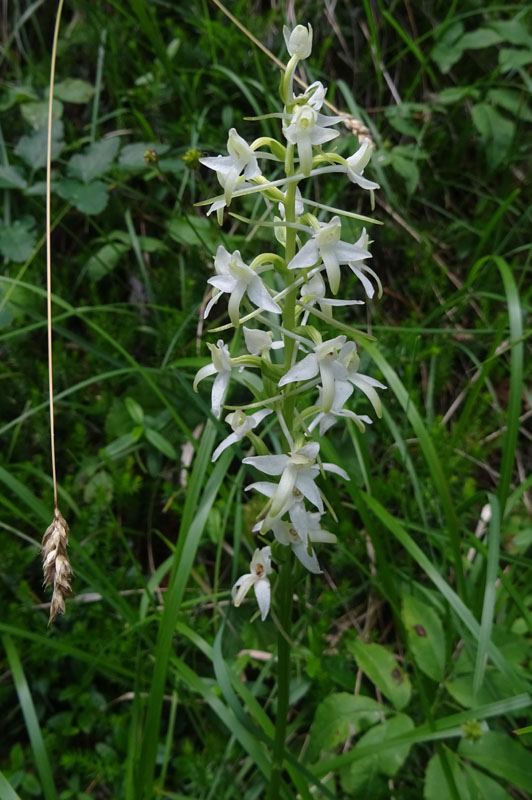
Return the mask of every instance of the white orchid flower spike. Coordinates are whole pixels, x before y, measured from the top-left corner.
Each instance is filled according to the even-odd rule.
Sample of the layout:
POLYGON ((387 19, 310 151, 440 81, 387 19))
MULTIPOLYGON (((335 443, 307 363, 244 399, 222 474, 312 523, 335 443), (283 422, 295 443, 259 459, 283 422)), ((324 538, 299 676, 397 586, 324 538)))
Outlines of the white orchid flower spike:
POLYGON ((264 621, 269 612, 271 592, 268 576, 272 573, 271 560, 271 548, 267 546, 261 549, 256 549, 250 563, 250 573, 241 576, 236 582, 232 588, 232 599, 235 607, 239 607, 249 590, 253 586, 261 614, 262 621, 264 621))

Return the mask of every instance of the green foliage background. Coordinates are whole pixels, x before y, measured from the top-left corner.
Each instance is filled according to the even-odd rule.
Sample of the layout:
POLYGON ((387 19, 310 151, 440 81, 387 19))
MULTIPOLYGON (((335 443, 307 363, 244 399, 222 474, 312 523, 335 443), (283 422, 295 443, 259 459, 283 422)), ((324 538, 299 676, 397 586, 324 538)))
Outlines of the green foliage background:
MULTIPOLYGON (((212 3, 114 2, 66 2, 58 50, 53 153, 54 351, 60 508, 70 522, 75 595, 64 616, 49 630, 37 547, 52 515, 47 396, 44 228, 44 133, 55 4, 18 2, 10 7, 1 45, 0 251, 5 263, 0 280, 1 425, 0 702, 0 798, 250 798, 262 798, 268 775, 275 703, 274 619, 259 625, 251 604, 231 610, 228 589, 248 564, 255 507, 243 490, 248 480, 232 450, 213 466, 209 455, 226 428, 209 417, 208 393, 192 393, 193 373, 207 361, 200 314, 216 246, 258 250, 265 235, 227 218, 222 230, 193 203, 218 193, 214 177, 198 165, 198 156, 223 153, 229 126, 247 138, 277 133, 275 119, 252 124, 245 118, 277 110, 278 69, 212 3), (158 153, 158 166, 143 159, 147 148, 158 153)), ((369 328, 379 344, 364 347, 364 370, 387 383, 384 420, 361 435, 352 427, 332 429, 321 449, 352 476, 346 491, 331 488, 340 544, 320 557, 327 574, 298 583, 285 797, 353 797, 466 800, 532 797, 531 734, 512 732, 530 725, 532 576, 530 385, 532 36, 528 4, 363 1, 359 3, 298 2, 295 21, 289 4, 233 2, 229 10, 282 59, 282 23, 312 22, 316 44, 305 74, 330 86, 329 99, 367 124, 377 145, 370 172, 379 181, 372 263, 385 285, 384 300, 344 314, 345 324, 369 328)), ((359 193, 331 179, 320 184, 323 202, 370 213, 359 193)), ((345 130, 337 146, 347 155, 357 144, 345 130)), ((249 201, 238 209, 252 218, 259 207, 249 201)))

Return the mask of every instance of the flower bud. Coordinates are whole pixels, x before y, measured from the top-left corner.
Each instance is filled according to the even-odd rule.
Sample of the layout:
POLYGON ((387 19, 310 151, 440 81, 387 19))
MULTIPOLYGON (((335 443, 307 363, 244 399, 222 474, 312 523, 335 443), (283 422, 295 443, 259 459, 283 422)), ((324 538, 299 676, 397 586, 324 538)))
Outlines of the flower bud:
POLYGON ((291 56, 297 56, 298 59, 303 60, 310 56, 312 48, 312 28, 309 23, 307 29, 302 25, 297 25, 291 32, 287 26, 284 26, 283 33, 288 51, 291 56))

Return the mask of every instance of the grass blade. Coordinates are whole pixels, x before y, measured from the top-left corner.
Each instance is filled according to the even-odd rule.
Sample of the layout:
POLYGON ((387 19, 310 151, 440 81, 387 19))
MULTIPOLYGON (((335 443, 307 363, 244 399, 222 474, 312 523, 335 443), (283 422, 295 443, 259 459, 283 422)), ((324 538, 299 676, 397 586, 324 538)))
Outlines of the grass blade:
POLYGON ((9 635, 4 635, 2 639, 8 661, 24 718, 44 796, 46 800, 58 800, 51 767, 30 691, 17 650, 9 635))
POLYGON ((498 570, 501 531, 500 524, 500 508, 497 496, 489 495, 491 515, 488 538, 488 550, 484 598, 480 630, 473 682, 473 692, 475 696, 481 687, 485 671, 488 648, 490 643, 496 595, 496 585, 498 570))

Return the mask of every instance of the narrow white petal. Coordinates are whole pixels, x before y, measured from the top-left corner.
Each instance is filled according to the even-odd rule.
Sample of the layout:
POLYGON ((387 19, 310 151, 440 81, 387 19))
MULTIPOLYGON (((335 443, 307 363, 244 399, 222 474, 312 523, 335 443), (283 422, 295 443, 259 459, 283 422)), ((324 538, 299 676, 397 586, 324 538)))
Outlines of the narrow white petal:
POLYGON ((232 433, 222 441, 218 446, 213 453, 211 461, 214 462, 218 459, 222 452, 234 443, 240 440, 236 433, 232 433))
POLYGON ((331 290, 333 294, 337 294, 339 288, 341 275, 338 258, 336 254, 337 246, 334 248, 322 248, 321 253, 322 259, 324 263, 331 290))
POLYGON ((294 553, 303 566, 313 574, 321 574, 322 571, 320 567, 314 550, 309 554, 307 547, 302 541, 301 543, 295 544, 292 548, 294 553))
POLYGON ((301 269, 310 267, 317 263, 319 259, 319 254, 317 245, 314 239, 311 239, 303 245, 303 246, 290 262, 288 263, 287 268, 290 269, 301 269))
POLYGON ((261 280, 257 277, 248 284, 247 293, 249 298, 254 305, 267 311, 279 314, 282 310, 280 306, 273 300, 261 280))
POLYGON ((346 471, 342 468, 332 463, 324 462, 323 465, 324 470, 330 472, 334 473, 344 478, 344 480, 348 481, 350 480, 349 476, 346 471))
POLYGON ((369 299, 372 299, 375 293, 374 287, 368 278, 364 275, 362 271, 353 264, 349 262, 349 266, 353 272, 360 280, 369 299))
POLYGON ((296 481, 296 488, 300 490, 304 497, 310 501, 322 514, 324 510, 323 502, 320 495, 319 490, 310 474, 303 474, 301 470, 296 481))
POLYGON ((288 508, 292 502, 293 498, 293 491, 298 473, 298 469, 290 463, 283 472, 277 489, 272 498, 272 504, 269 513, 271 517, 281 516, 288 508))
POLYGON ((210 376, 216 374, 216 370, 215 366, 211 363, 203 367, 197 372, 193 383, 193 387, 194 391, 197 391, 197 387, 200 382, 205 378, 210 376))
POLYGON ((215 287, 220 291, 226 293, 232 292, 237 282, 233 276, 227 275, 217 275, 208 279, 207 283, 215 287))
POLYGON ((244 458, 243 463, 253 466, 268 475, 280 475, 288 465, 289 459, 288 455, 276 455, 272 456, 255 456, 244 458))
POLYGON ((309 380, 319 374, 319 366, 317 356, 314 354, 310 354, 294 365, 280 380, 278 385, 283 386, 289 383, 309 380))
POLYGON ((372 257, 371 253, 367 250, 354 244, 350 244, 345 242, 340 241, 336 246, 336 252, 339 259, 342 263, 346 263, 352 261, 364 260, 364 259, 372 257))
POLYGON ((269 580, 266 578, 262 578, 255 583, 255 593, 261 614, 261 620, 264 621, 269 613, 270 603, 271 592, 269 580))
POLYGON ((239 607, 242 601, 251 587, 257 580, 257 576, 251 573, 249 573, 240 577, 236 582, 232 588, 232 599, 235 607, 239 607))
POLYGON ((350 377, 351 382, 360 389, 364 393, 371 403, 378 417, 382 418, 382 406, 380 398, 375 390, 366 380, 355 374, 354 376, 350 377))
POLYGON ((271 482, 262 481, 258 482, 255 482, 245 487, 246 491, 254 490, 270 498, 272 497, 276 490, 278 485, 271 482))
POLYGON ((230 372, 224 372, 222 373, 218 373, 213 384, 211 395, 211 406, 213 415, 219 419, 221 415, 221 407, 230 378, 230 372))

